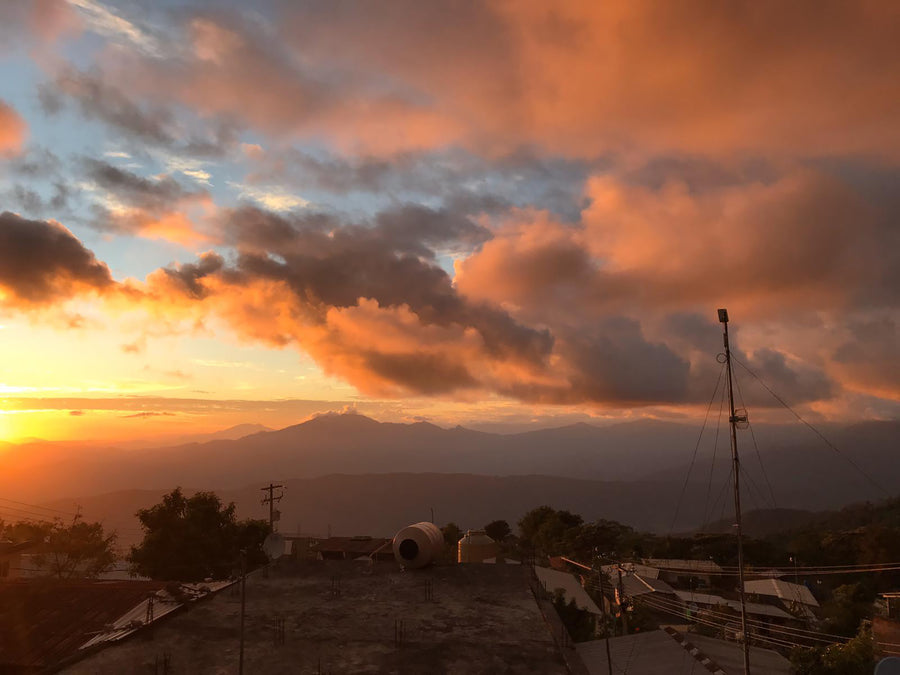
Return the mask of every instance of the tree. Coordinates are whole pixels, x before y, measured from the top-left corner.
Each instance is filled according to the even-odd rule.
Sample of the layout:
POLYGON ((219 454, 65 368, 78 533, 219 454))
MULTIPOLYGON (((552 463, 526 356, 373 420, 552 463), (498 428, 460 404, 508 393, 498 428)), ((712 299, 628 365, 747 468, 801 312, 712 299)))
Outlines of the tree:
POLYGON ((456 547, 463 533, 459 526, 455 522, 450 522, 441 528, 445 543, 449 547, 456 547))
POLYGON ((14 543, 33 542, 37 544, 34 562, 46 574, 60 579, 97 577, 111 567, 116 558, 114 549, 117 538, 115 533, 105 534, 101 523, 87 523, 77 519, 68 527, 58 520, 52 523, 45 521, 21 521, 14 524, 0 523, 0 536, 14 543))
POLYGON ((102 525, 98 522, 90 523, 77 520, 68 526, 64 526, 61 522, 57 521, 50 530, 42 550, 36 557, 37 564, 42 568, 47 569, 51 576, 63 579, 78 577, 95 578, 110 568, 116 560, 114 548, 117 537, 116 533, 105 535, 102 525))
POLYGON ((791 651, 790 660, 793 671, 798 675, 869 675, 873 671, 875 656, 872 635, 868 627, 864 625, 856 637, 843 644, 839 643, 813 648, 796 647, 791 651))
POLYGON ((199 492, 188 498, 178 488, 164 496, 162 502, 148 509, 138 510, 137 515, 145 532, 144 538, 140 545, 132 547, 129 558, 135 572, 156 579, 171 581, 196 581, 208 578, 225 579, 239 563, 241 550, 246 550, 248 563, 251 567, 266 561, 261 545, 270 530, 266 522, 255 520, 236 521, 234 502, 224 506, 217 495, 211 492, 199 492))
POLYGON ((502 542, 511 534, 511 530, 507 521, 503 520, 495 520, 484 526, 485 535, 486 534, 492 539, 497 542, 502 542))
POLYGON ((594 617, 588 612, 579 608, 573 598, 566 603, 564 589, 555 589, 552 602, 561 620, 574 642, 581 642, 590 640, 595 637, 595 631, 596 627, 594 617))
POLYGON ((527 512, 519 522, 520 533, 523 541, 533 547, 535 551, 543 555, 557 555, 570 553, 574 539, 580 532, 583 520, 580 516, 565 510, 556 510, 548 506, 542 506, 527 512))

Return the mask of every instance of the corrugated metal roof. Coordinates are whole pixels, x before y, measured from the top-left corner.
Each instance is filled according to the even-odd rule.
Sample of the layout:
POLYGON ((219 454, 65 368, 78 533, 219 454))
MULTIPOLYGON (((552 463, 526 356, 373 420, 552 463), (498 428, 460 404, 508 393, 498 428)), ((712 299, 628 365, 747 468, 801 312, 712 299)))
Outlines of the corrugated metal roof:
POLYGON ((779 579, 764 579, 744 582, 745 592, 777 597, 788 602, 798 602, 807 606, 819 607, 819 604, 811 592, 806 586, 789 582, 779 579))
MULTIPOLYGON (((79 651, 107 642, 114 642, 133 633, 146 623, 149 596, 154 595, 153 620, 157 620, 183 605, 165 592, 168 583, 152 581, 59 581, 43 579, 0 583, 0 670, 45 670, 76 657, 79 651)), ((180 585, 181 592, 189 599, 198 599, 232 584, 232 581, 180 585)))
MULTIPOLYGON (((679 599, 686 603, 693 603, 699 605, 714 606, 718 605, 727 606, 736 611, 740 612, 740 604, 739 600, 733 600, 715 595, 693 592, 676 590, 675 593, 679 599)), ((746 602, 745 604, 747 613, 763 616, 792 619, 791 615, 777 607, 758 603, 746 602)))
POLYGON ((556 570, 536 566, 535 571, 540 582, 547 591, 552 592, 558 589, 562 589, 567 602, 574 599, 577 607, 593 614, 601 614, 601 610, 585 591, 580 582, 574 575, 556 570))
POLYGON ((723 570, 718 564, 711 560, 666 559, 648 558, 643 560, 643 563, 648 566, 669 571, 681 571, 705 574, 720 574, 723 570))
MULTIPOLYGON (((743 674, 743 650, 739 643, 713 638, 692 633, 684 636, 692 643, 718 664, 729 675, 743 674)), ((788 675, 792 672, 789 661, 775 651, 752 646, 750 650, 751 675, 788 675)))
POLYGON ((18 553, 38 547, 40 542, 31 541, 19 542, 15 543, 10 541, 0 541, 0 555, 18 553))
MULTIPOLYGON (((656 630, 647 632, 611 638, 609 642, 612 671, 617 674, 626 673, 634 675, 686 675, 704 672, 693 656, 663 631, 656 630)), ((605 675, 609 672, 605 640, 595 640, 576 644, 577 651, 591 675, 605 675)))
MULTIPOLYGON (((669 584, 654 577, 645 577, 641 574, 637 573, 630 573, 627 567, 622 574, 622 579, 625 595, 631 597, 636 597, 656 592, 661 593, 674 594, 674 590, 669 584)), ((617 588, 618 584, 618 568, 614 564, 600 567, 609 577, 612 589, 617 588)))
MULTIPOLYGON (((613 673, 636 675, 696 675, 700 673, 715 673, 729 675, 739 675, 743 673, 743 657, 741 645, 735 642, 701 636, 693 633, 683 634, 673 631, 656 630, 609 639, 610 657, 613 673)), ((787 675, 791 672, 788 660, 772 650, 750 647, 751 675, 787 675)), ((575 644, 576 648, 591 675, 605 675, 609 672, 604 639, 575 644)))
POLYGON ((41 669, 51 667, 76 654, 80 646, 115 620, 165 585, 157 582, 106 582, 33 581, 7 582, 0 584, 0 671, 5 667, 41 669))

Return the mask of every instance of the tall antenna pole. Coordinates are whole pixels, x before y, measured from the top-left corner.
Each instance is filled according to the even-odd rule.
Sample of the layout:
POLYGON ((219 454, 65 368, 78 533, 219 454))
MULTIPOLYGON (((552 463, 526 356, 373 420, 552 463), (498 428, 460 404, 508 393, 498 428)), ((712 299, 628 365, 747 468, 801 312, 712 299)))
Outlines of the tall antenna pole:
POLYGON ((737 446, 737 424, 747 422, 747 414, 737 415, 735 409, 733 391, 733 376, 728 331, 728 314, 726 309, 718 309, 718 317, 724 328, 724 342, 730 412, 731 446, 733 465, 733 477, 735 520, 737 539, 739 578, 739 593, 741 612, 741 617, 744 671, 745 675, 750 675, 750 654, 749 633, 747 625, 744 584, 744 572, 741 507, 740 496, 740 461, 737 446))

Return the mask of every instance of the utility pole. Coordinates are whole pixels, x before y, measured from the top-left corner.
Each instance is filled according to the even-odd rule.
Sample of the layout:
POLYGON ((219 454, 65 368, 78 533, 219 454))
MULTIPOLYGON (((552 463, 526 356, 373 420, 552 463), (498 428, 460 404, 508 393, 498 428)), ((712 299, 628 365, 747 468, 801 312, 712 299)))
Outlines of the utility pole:
POLYGON ((606 606, 606 597, 604 591, 604 573, 595 552, 595 563, 597 568, 600 592, 600 607, 604 624, 604 629, 606 653, 609 675, 613 675, 612 664, 610 652, 609 637, 610 627, 607 619, 606 606))
POLYGON ((264 492, 268 492, 268 496, 261 501, 262 505, 269 504, 269 519, 270 529, 273 533, 275 531, 274 527, 275 517, 274 506, 275 502, 279 502, 283 497, 283 493, 274 496, 274 490, 285 487, 282 485, 276 485, 270 482, 269 486, 260 489, 264 492))
POLYGON ((617 564, 618 584, 618 599, 619 609, 622 621, 623 631, 623 635, 628 635, 628 625, 626 612, 627 608, 627 603, 625 597, 621 566, 617 564))
POLYGON ((739 423, 746 424, 748 419, 746 414, 737 415, 734 404, 733 387, 733 376, 728 331, 728 314, 726 309, 718 309, 719 322, 723 324, 724 336, 725 359, 730 410, 729 420, 731 433, 731 445, 733 465, 733 479, 735 518, 735 523, 737 538, 739 577, 739 593, 741 612, 741 622, 743 641, 743 659, 745 675, 750 675, 750 653, 749 634, 746 613, 744 582, 744 570, 740 492, 740 463, 737 445, 737 437, 736 430, 739 423))
POLYGON ((245 616, 245 593, 246 571, 246 550, 242 549, 240 553, 241 571, 241 600, 240 623, 240 636, 239 659, 239 675, 243 675, 244 669, 244 638, 245 616))

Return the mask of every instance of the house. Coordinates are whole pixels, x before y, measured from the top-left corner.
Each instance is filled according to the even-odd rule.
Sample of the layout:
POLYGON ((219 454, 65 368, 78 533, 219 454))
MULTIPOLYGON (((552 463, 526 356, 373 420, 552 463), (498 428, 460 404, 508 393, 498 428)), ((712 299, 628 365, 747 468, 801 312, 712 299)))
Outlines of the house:
POLYGON ((39 542, 32 542, 30 541, 15 543, 7 541, 0 541, 0 581, 4 581, 17 579, 28 576, 28 566, 26 561, 28 554, 39 546, 39 542))
MULTIPOLYGON (((737 643, 691 634, 684 634, 670 628, 609 638, 609 660, 607 660, 607 640, 600 639, 576 644, 577 651, 590 675, 607 675, 610 671, 616 673, 632 673, 636 675, 695 675, 699 673, 712 673, 716 675, 738 675, 743 673, 743 658, 741 646, 737 643)), ((791 671, 789 661, 775 651, 751 646, 751 675, 788 675, 791 671)))
POLYGON ((29 579, 0 583, 0 673, 22 673, 55 672, 63 665, 75 662, 102 647, 128 637, 146 625, 172 613, 189 602, 209 595, 227 586, 231 582, 218 582, 210 584, 170 584, 152 581, 106 581, 29 579))
POLYGON ((649 558, 642 561, 644 566, 656 569, 658 578, 676 587, 703 587, 720 586, 727 576, 723 569, 716 563, 710 560, 667 559, 649 558))
POLYGON ((746 581, 744 585, 744 591, 751 599, 761 602, 774 601, 795 616, 800 616, 809 621, 815 620, 816 617, 813 610, 819 608, 819 604, 811 592, 806 586, 789 582, 775 578, 746 581))
POLYGON ((601 615, 601 610, 585 590, 580 580, 573 574, 539 566, 535 566, 534 570, 539 582, 545 591, 552 594, 558 590, 562 591, 564 599, 567 603, 574 600, 577 607, 594 615, 601 615))

